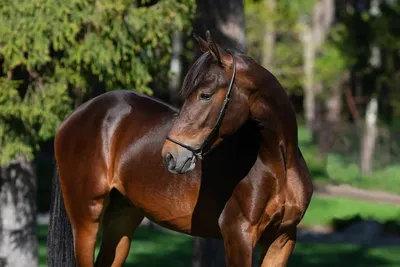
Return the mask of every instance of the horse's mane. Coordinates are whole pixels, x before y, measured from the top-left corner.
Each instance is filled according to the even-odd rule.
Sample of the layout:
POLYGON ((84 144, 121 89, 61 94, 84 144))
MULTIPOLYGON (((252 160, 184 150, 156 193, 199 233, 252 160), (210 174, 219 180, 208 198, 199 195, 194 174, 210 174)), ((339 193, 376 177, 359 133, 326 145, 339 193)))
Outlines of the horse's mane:
MULTIPOLYGON (((202 80, 207 73, 207 71, 214 59, 210 52, 204 53, 193 63, 184 79, 180 92, 181 95, 185 98, 193 92, 196 88, 197 83, 202 80)), ((238 54, 242 54, 241 50, 235 49, 226 49, 230 54, 234 55, 238 54)))
POLYGON ((193 63, 184 79, 181 89, 180 94, 185 98, 195 90, 197 82, 202 80, 207 73, 208 65, 209 67, 211 63, 213 58, 212 56, 209 52, 205 52, 207 53, 204 53, 193 63))

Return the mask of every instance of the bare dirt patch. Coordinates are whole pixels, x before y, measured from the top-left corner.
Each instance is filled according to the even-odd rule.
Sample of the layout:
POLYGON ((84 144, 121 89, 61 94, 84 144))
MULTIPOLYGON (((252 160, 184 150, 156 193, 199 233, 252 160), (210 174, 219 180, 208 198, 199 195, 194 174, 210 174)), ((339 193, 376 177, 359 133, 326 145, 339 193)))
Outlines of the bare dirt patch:
POLYGON ((328 197, 340 197, 344 198, 362 200, 376 203, 391 204, 395 205, 400 206, 400 196, 392 193, 384 192, 386 191, 368 190, 362 189, 343 184, 341 185, 337 185, 318 183, 314 183, 314 194, 316 195, 328 197))

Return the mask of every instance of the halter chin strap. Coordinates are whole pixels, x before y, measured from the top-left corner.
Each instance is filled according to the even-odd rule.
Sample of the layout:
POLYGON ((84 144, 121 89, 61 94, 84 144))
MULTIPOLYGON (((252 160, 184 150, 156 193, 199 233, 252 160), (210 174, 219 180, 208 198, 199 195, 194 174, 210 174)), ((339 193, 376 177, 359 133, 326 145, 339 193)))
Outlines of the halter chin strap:
POLYGON ((235 56, 231 54, 231 55, 233 59, 233 71, 231 79, 225 99, 223 105, 221 109, 216 123, 214 127, 210 133, 208 135, 203 142, 200 147, 196 148, 185 144, 173 139, 168 136, 165 138, 168 140, 192 152, 197 158, 202 159, 205 154, 203 150, 206 147, 213 137, 218 131, 221 125, 227 108, 230 100, 232 89, 234 82, 236 74, 236 60, 235 56))

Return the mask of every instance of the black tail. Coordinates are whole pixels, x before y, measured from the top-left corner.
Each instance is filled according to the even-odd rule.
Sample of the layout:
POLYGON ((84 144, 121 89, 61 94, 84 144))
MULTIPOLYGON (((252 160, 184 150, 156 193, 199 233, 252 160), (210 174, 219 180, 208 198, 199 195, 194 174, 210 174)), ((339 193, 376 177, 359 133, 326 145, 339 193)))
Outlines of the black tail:
POLYGON ((72 228, 64 206, 64 202, 61 191, 60 179, 58 174, 58 170, 56 165, 52 184, 52 188, 50 212, 50 218, 47 242, 47 262, 49 267, 75 267, 74 244, 73 239, 72 228))

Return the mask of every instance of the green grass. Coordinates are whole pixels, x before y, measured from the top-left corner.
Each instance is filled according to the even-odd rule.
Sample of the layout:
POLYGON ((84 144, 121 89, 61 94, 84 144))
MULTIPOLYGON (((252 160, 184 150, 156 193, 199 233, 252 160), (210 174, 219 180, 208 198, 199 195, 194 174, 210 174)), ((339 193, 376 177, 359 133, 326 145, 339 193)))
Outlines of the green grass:
POLYGON ((302 221, 302 224, 307 225, 327 225, 331 223, 332 219, 343 219, 350 218, 358 214, 358 215, 364 219, 373 219, 382 222, 389 220, 400 220, 400 206, 389 205, 385 204, 373 203, 363 201, 329 197, 329 198, 313 196, 311 203, 302 221))
POLYGON ((347 245, 337 244, 333 245, 321 244, 304 244, 298 243, 295 248, 294 252, 289 262, 289 267, 294 266, 303 267, 315 267, 319 266, 328 267, 377 267, 391 267, 400 266, 400 247, 380 248, 372 248, 354 245, 347 245))
MULTIPOLYGON (((290 260, 289 266, 307 267, 320 266, 328 267, 333 266, 339 266, 344 267, 348 266, 373 267, 373 266, 390 267, 400 266, 400 247, 384 248, 371 248, 359 246, 348 245, 304 244, 298 243, 290 260)), ((182 234, 172 234, 164 233, 145 227, 140 227, 135 234, 130 253, 125 266, 136 266, 153 267, 157 266, 172 267, 185 267, 190 266, 192 254, 192 238, 182 234)), ((45 245, 44 241, 46 232, 46 226, 40 226, 39 234, 40 246, 40 266, 46 266, 45 261, 45 245)))
POLYGON ((46 247, 47 229, 48 226, 46 225, 38 225, 37 230, 37 235, 39 244, 38 251, 39 263, 39 267, 43 267, 47 266, 46 263, 46 255, 47 251, 46 247))
MULTIPOLYGON (((341 267, 352 266, 400 266, 400 247, 390 248, 370 248, 358 246, 346 245, 308 244, 302 244, 297 244, 289 266, 337 266, 344 265, 341 267)), ((148 267, 159 266, 162 262, 162 266, 169 267, 190 266, 192 254, 192 238, 182 234, 170 234, 164 233, 145 227, 140 227, 135 234, 133 239, 131 252, 128 257, 126 266, 144 266, 148 267)), ((302 222, 305 225, 323 225, 330 224, 333 218, 342 219, 353 217, 357 214, 366 219, 374 219, 382 222, 391 219, 400 220, 400 207, 391 205, 363 202, 363 201, 334 198, 326 198, 314 196, 302 222)), ((45 244, 47 232, 47 226, 41 225, 38 229, 40 265, 42 267, 46 266, 46 251, 45 244)))
MULTIPOLYGON (((173 234, 163 233, 157 230, 144 226, 138 228, 134 235, 132 243, 131 252, 128 257, 126 266, 160 266, 161 262, 163 267, 188 266, 192 256, 192 238, 189 236, 181 234, 173 234)), ((40 225, 38 228, 39 250, 39 267, 46 267, 46 247, 47 225, 40 225)), ((97 255, 99 248, 99 244, 96 250, 97 255)))

